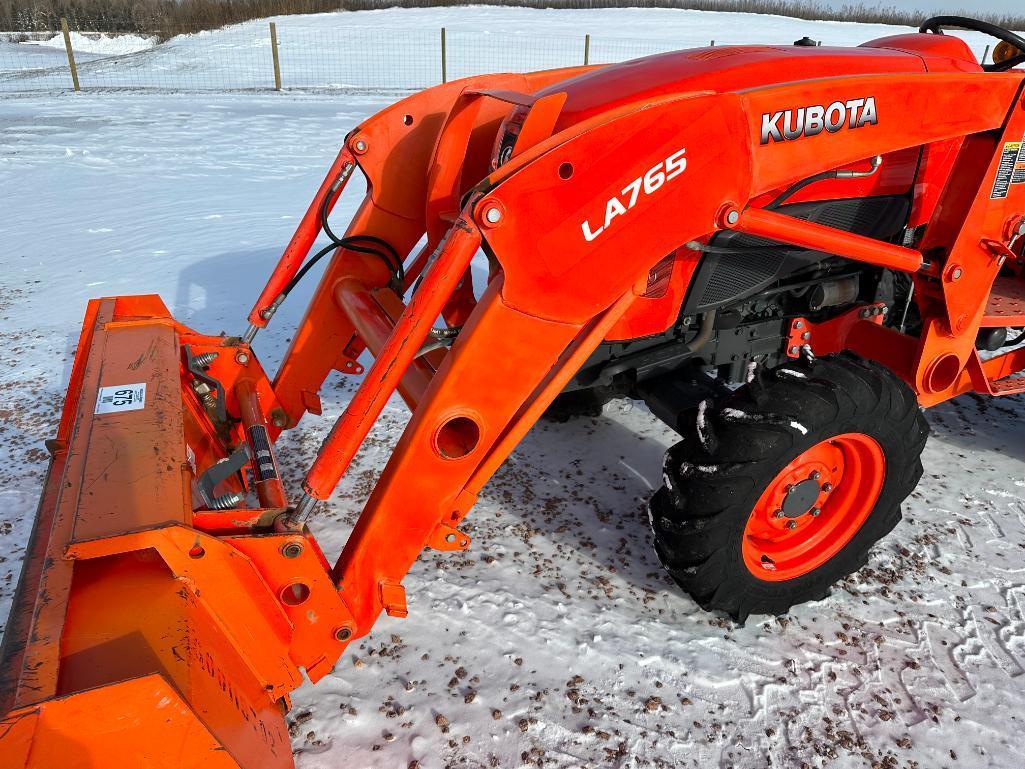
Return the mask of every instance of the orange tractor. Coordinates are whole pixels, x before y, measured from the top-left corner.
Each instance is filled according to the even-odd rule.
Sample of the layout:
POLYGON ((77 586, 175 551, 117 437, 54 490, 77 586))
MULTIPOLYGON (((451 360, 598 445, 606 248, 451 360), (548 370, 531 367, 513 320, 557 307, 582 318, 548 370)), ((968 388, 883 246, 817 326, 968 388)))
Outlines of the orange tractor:
POLYGON ((649 504, 655 547, 667 571, 701 606, 735 616, 786 612, 862 565, 871 546, 897 524, 902 502, 919 480, 928 427, 919 410, 970 391, 1000 396, 1023 392, 1025 304, 1025 71, 1025 38, 973 20, 940 16, 915 33, 872 41, 856 48, 749 46, 684 51, 608 66, 475 77, 439 86, 402 100, 352 130, 238 337, 204 335, 175 322, 156 296, 104 298, 89 303, 46 483, 4 641, 0 681, 0 768, 95 767, 284 769, 293 765, 284 716, 292 689, 327 675, 351 642, 369 633, 379 615, 406 616, 405 575, 424 547, 455 552, 472 546, 461 524, 488 480, 540 416, 590 411, 617 394, 640 399, 683 438, 666 455, 663 486, 649 504), (332 566, 308 528, 395 390, 412 416, 338 559, 332 566), (287 493, 278 472, 275 439, 321 407, 317 393, 332 370, 363 378, 294 496, 287 493), (332 257, 276 377, 266 375, 251 345, 299 280, 328 253, 332 257), (356 170, 367 178, 368 193, 344 236, 332 231, 328 214, 356 170), (962 41, 941 31, 952 24, 1000 37, 996 63, 982 68, 962 41), (475 289, 470 263, 476 256, 488 269, 475 289), (322 232, 331 242, 309 255, 322 232))

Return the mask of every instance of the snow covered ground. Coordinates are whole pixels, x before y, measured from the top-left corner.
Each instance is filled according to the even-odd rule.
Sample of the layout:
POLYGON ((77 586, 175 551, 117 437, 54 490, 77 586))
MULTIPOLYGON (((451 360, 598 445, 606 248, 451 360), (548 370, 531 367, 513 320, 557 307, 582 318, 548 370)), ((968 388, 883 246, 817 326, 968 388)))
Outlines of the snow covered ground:
MULTIPOLYGON (((299 690, 291 718, 299 769, 351 767, 618 767, 1018 767, 1025 709, 1025 398, 990 401, 967 396, 928 412, 934 433, 925 454, 926 475, 906 509, 905 521, 875 552, 869 566, 839 586, 832 597, 777 619, 752 619, 744 628, 703 612, 669 583, 652 554, 643 505, 658 480, 662 451, 674 438, 638 403, 615 401, 602 417, 536 428, 486 489, 468 521, 475 544, 463 555, 426 553, 409 576, 410 618, 385 618, 320 685, 299 690)), ((106 93, 0 99, 0 459, 0 618, 7 612, 46 466, 43 439, 53 435, 87 298, 122 293, 159 292, 179 318, 202 330, 240 332, 249 307, 348 129, 389 101, 380 95, 219 94, 207 95, 106 93)), ((784 42, 808 34, 835 42, 860 42, 883 30, 752 17, 688 15, 675 31, 662 11, 552 13, 475 9, 340 15, 347 25, 442 26, 495 31, 600 29, 690 44, 716 34, 784 42)), ((339 551, 368 487, 402 428, 407 411, 395 400, 314 529, 330 553, 339 551)), ((306 421, 282 443, 282 459, 292 489, 355 384, 336 377, 324 390, 325 419, 306 421)), ((299 287, 255 346, 265 363, 276 365, 313 285, 299 287)), ((336 209, 339 222, 352 216, 359 190, 353 189, 336 209)))

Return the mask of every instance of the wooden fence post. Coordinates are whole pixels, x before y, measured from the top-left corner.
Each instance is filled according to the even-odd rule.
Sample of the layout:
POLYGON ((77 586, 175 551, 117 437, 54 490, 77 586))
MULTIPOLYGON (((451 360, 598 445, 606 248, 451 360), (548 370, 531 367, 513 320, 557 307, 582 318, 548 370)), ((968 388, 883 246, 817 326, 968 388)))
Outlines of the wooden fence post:
POLYGON ((441 61, 442 83, 447 83, 447 70, 446 47, 446 30, 443 26, 441 29, 441 61))
POLYGON ((61 17, 60 21, 73 85, 75 92, 80 91, 80 84, 71 41, 69 28, 66 18, 61 17))
POLYGON ((275 90, 280 91, 282 87, 278 46, 276 30, 276 25, 273 21, 269 23, 274 73, 275 90))
POLYGON ((583 62, 584 66, 588 66, 589 64, 590 35, 585 33, 584 50, 584 57, 583 62))

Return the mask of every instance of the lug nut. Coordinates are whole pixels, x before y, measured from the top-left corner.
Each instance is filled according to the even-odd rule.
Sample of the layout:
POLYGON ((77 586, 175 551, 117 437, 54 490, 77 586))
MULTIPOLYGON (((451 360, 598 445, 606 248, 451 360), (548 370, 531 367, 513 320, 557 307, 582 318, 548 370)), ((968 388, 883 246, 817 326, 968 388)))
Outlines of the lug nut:
POLYGON ((813 471, 810 476, 810 480, 816 481, 820 479, 822 474, 818 471, 813 471))
POLYGON ((832 491, 834 487, 832 483, 828 482, 827 482, 823 484, 822 485, 822 491, 827 492, 827 493, 832 491))
POLYGON ((821 512, 820 508, 816 507, 810 510, 810 515, 813 517, 817 517, 819 516, 821 512))
POLYGON ((773 514, 773 518, 779 519, 783 517, 784 513, 781 509, 777 509, 773 514))
POLYGON ((791 520, 787 523, 787 527, 789 530, 793 530, 797 528, 797 522, 793 520, 791 520))
POLYGON ((282 556, 289 559, 294 559, 299 557, 303 551, 303 546, 298 542, 289 542, 282 546, 281 551, 282 556))

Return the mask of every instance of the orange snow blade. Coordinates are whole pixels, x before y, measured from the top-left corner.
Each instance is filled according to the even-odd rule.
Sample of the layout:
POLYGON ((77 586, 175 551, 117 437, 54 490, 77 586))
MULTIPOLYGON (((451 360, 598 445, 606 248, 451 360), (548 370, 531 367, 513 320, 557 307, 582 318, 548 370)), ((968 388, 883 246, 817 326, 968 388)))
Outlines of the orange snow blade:
POLYGON ((239 765, 199 719, 177 691, 161 675, 151 675, 53 700, 12 713, 0 725, 3 731, 0 767, 33 767, 33 769, 128 766, 166 769, 238 769, 239 765))
MULTIPOLYGON (((281 510, 251 509, 193 513, 197 470, 224 458, 224 443, 193 393, 183 388, 183 349, 220 351, 219 381, 230 382, 229 368, 243 377, 228 392, 260 393, 269 386, 254 359, 243 359, 237 340, 198 336, 173 321, 156 296, 96 300, 89 305, 57 440, 49 443, 53 457, 0 658, 0 769, 93 767, 285 769, 293 765, 285 721, 289 692, 301 683, 300 664, 314 680, 328 672, 343 648, 348 614, 328 576, 326 561, 303 531, 276 532, 262 523, 281 510), (303 608, 288 606, 287 596, 302 589, 303 608)), ((246 493, 241 473, 224 482, 246 493)))

